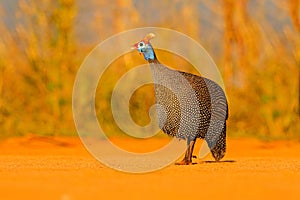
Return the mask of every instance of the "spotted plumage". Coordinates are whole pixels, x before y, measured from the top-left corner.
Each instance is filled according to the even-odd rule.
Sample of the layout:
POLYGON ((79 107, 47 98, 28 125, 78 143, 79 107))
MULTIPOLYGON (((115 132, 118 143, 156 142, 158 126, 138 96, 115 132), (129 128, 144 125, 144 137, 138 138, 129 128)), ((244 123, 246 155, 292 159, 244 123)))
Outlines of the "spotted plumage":
POLYGON ((203 77, 188 73, 171 69, 165 66, 158 61, 152 46, 149 41, 154 37, 154 33, 150 33, 142 40, 134 45, 134 48, 138 50, 150 64, 154 85, 157 108, 156 107, 159 126, 163 132, 171 136, 187 140, 187 150, 184 159, 176 164, 191 164, 193 149, 197 138, 201 138, 205 139, 209 147, 214 158, 218 161, 225 155, 226 149, 226 121, 228 117, 228 109, 226 97, 221 87, 213 81, 203 77))

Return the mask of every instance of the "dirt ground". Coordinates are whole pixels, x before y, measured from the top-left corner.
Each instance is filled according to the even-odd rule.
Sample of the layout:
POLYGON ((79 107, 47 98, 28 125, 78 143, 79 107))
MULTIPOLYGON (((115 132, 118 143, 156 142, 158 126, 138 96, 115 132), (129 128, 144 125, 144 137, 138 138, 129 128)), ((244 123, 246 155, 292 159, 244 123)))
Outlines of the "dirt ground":
MULTIPOLYGON (((141 174, 132 174, 116 171, 106 167, 91 156, 82 144, 79 138, 52 138, 28 136, 28 137, 8 139, 0 141, 0 199, 6 200, 15 199, 56 199, 60 200, 93 199, 210 199, 300 199, 300 143, 289 141, 262 142, 254 139, 228 139, 228 150, 223 162, 212 162, 212 157, 208 156, 200 160, 196 160, 198 164, 186 166, 171 165, 159 171, 141 174)), ((166 143, 166 139, 157 139, 151 142, 147 142, 139 145, 136 140, 127 140, 114 138, 113 141, 121 146, 126 145, 134 151, 149 149, 150 151, 155 146, 162 146, 166 143)), ((199 150, 199 141, 194 150, 199 150)))

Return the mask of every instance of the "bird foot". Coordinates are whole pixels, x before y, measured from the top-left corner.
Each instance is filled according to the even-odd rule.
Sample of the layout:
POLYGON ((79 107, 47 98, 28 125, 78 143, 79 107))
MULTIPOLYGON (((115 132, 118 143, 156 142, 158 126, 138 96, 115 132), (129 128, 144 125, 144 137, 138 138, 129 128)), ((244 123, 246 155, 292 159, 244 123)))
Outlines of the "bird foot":
POLYGON ((183 159, 182 161, 174 163, 176 164, 174 165, 188 165, 193 164, 192 161, 190 161, 183 159))

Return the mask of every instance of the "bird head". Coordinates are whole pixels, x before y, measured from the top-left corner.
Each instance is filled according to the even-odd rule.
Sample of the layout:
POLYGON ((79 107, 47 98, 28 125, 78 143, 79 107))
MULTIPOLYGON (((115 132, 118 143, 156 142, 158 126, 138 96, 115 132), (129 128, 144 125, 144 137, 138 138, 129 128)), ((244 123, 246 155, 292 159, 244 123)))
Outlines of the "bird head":
POLYGON ((150 61, 155 60, 156 58, 154 50, 152 46, 149 41, 156 36, 152 33, 149 33, 140 41, 133 45, 132 49, 134 49, 138 50, 141 55, 142 53, 145 59, 145 60, 150 61))

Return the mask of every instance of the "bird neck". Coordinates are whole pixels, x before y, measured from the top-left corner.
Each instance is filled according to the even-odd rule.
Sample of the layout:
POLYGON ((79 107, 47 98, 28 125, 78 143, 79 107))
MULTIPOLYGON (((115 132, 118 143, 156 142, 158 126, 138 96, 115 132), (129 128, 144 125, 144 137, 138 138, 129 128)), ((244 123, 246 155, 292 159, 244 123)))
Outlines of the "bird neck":
POLYGON ((169 70, 170 70, 170 69, 162 64, 156 59, 156 58, 152 60, 148 60, 150 68, 152 74, 152 78, 156 80, 159 77, 164 76, 165 72, 169 70))
POLYGON ((140 52, 142 52, 145 59, 146 60, 149 62, 149 61, 157 59, 156 58, 156 56, 153 48, 151 44, 149 44, 151 43, 147 44, 145 48, 141 49, 140 52))
POLYGON ((143 52, 145 58, 151 65, 151 63, 156 64, 160 64, 160 63, 157 58, 154 50, 151 44, 149 42, 149 47, 146 52, 143 52))
POLYGON ((155 55, 154 59, 148 59, 147 61, 151 64, 160 64, 160 63, 156 57, 155 55))

